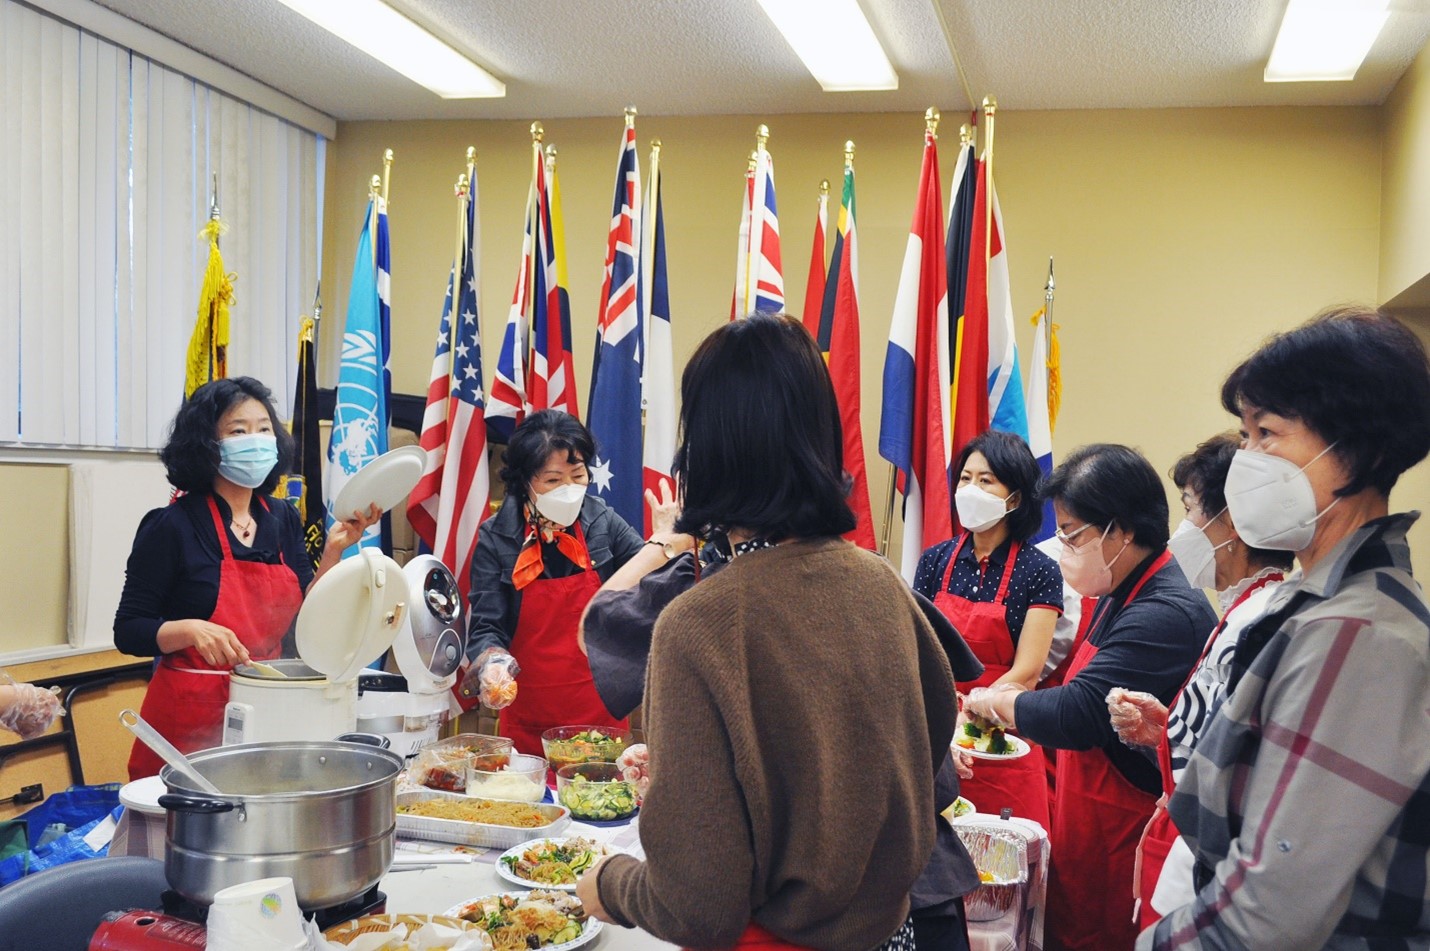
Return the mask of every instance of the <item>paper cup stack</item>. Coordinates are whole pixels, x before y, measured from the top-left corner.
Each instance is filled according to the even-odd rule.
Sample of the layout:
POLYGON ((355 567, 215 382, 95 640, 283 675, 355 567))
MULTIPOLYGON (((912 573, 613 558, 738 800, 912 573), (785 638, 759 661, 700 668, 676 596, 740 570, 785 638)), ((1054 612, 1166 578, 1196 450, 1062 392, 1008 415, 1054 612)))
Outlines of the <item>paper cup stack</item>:
POLYGON ((295 894, 292 878, 278 877, 259 880, 225 888, 215 894, 207 920, 207 951, 300 951, 310 947, 295 894))

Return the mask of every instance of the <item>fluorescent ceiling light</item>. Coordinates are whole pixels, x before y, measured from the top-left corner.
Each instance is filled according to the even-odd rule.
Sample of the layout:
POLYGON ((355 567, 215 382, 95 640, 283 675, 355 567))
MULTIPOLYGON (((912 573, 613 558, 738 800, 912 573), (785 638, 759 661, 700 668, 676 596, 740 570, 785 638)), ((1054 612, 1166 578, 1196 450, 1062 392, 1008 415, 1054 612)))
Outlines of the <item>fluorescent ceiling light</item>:
POLYGON ((434 35, 380 0, 280 0, 288 7, 366 53, 444 98, 451 99, 504 97, 506 89, 502 82, 434 35))
POLYGON ((758 0, 765 12, 825 91, 890 90, 898 88, 898 77, 856 0, 758 0))
POLYGON ((1340 81, 1352 80, 1389 17, 1389 0, 1289 0, 1284 18, 1264 74, 1265 82, 1340 81))

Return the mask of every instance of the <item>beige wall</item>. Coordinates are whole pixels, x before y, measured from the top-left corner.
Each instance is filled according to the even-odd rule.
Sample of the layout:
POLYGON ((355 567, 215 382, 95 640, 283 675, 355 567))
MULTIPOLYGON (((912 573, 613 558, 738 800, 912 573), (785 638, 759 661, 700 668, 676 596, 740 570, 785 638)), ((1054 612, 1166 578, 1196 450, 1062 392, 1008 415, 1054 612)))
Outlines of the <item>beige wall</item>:
POLYGON ((1430 206, 1430 48, 1426 48, 1411 65, 1381 108, 1381 132, 1383 144, 1382 183, 1382 216, 1380 242, 1379 300, 1394 301, 1402 307, 1430 305, 1430 206))
MULTIPOLYGON (((1032 346, 1027 318, 1041 303, 1048 254, 1056 257, 1066 397, 1054 444, 1061 451, 1092 440, 1122 441, 1141 447, 1161 472, 1199 440, 1232 422, 1217 405, 1217 385, 1235 362, 1271 332, 1293 326, 1330 303, 1377 300, 1382 162, 1377 109, 1321 108, 1002 113, 998 118, 995 169, 1008 234, 1020 348, 1032 346)), ((394 387, 409 394, 424 392, 455 228, 451 190, 469 144, 480 151, 483 329, 489 381, 515 278, 529 170, 527 123, 511 122, 342 123, 330 154, 324 270, 330 316, 341 318, 367 184, 386 146, 397 151, 392 184, 394 387)), ((863 417, 875 517, 882 518, 888 467, 877 458, 879 385, 890 313, 917 183, 923 123, 920 115, 768 116, 779 191, 787 301, 796 313, 802 304, 818 181, 838 178, 845 138, 856 141, 863 346, 863 417)), ((676 364, 728 314, 743 171, 758 117, 638 119, 643 157, 650 138, 661 138, 676 364)), ((557 145, 565 216, 577 370, 583 411, 621 121, 614 118, 546 121, 547 141, 557 145)), ((956 118, 943 126, 942 171, 946 189, 955 155, 956 118)), ((325 384, 331 381, 335 330, 327 331, 325 384)), ((1430 562, 1430 547, 1421 542, 1420 562, 1430 562)))
POLYGON ((0 658, 8 653, 67 644, 68 628, 69 550, 69 469, 62 465, 31 465, 0 463, 0 522, 10 543, 12 555, 10 570, 0 572, 0 603, 12 608, 0 614, 0 658))

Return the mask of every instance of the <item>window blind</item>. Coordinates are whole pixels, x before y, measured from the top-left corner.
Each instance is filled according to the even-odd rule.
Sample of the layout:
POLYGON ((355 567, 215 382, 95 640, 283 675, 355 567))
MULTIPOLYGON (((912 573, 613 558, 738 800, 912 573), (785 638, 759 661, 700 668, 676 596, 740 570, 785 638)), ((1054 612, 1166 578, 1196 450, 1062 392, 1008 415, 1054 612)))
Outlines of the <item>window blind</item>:
POLYGON ((214 174, 226 233, 220 241, 226 271, 234 275, 229 374, 256 376, 271 388, 281 412, 292 405, 299 315, 312 299, 316 279, 323 138, 92 34, 11 0, 0 0, 0 129, 10 148, 0 180, 0 445, 149 450, 161 446, 183 395, 184 356, 193 327, 208 248, 198 233, 208 219, 214 174))

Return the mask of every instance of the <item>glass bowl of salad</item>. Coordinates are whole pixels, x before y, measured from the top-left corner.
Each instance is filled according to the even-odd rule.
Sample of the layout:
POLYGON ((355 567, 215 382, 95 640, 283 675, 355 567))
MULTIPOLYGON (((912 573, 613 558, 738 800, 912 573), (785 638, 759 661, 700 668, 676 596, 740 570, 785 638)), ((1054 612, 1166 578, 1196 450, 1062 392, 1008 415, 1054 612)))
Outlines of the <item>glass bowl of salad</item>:
POLYGON ((556 726, 543 732, 542 739, 545 755, 552 769, 558 771, 564 766, 585 763, 613 763, 633 740, 629 730, 612 727, 584 725, 556 726))
POLYGON ((612 763, 579 763, 564 766, 557 770, 557 801, 570 811, 574 818, 590 821, 610 821, 624 819, 635 813, 639 803, 634 783, 624 780, 622 768, 612 763))

